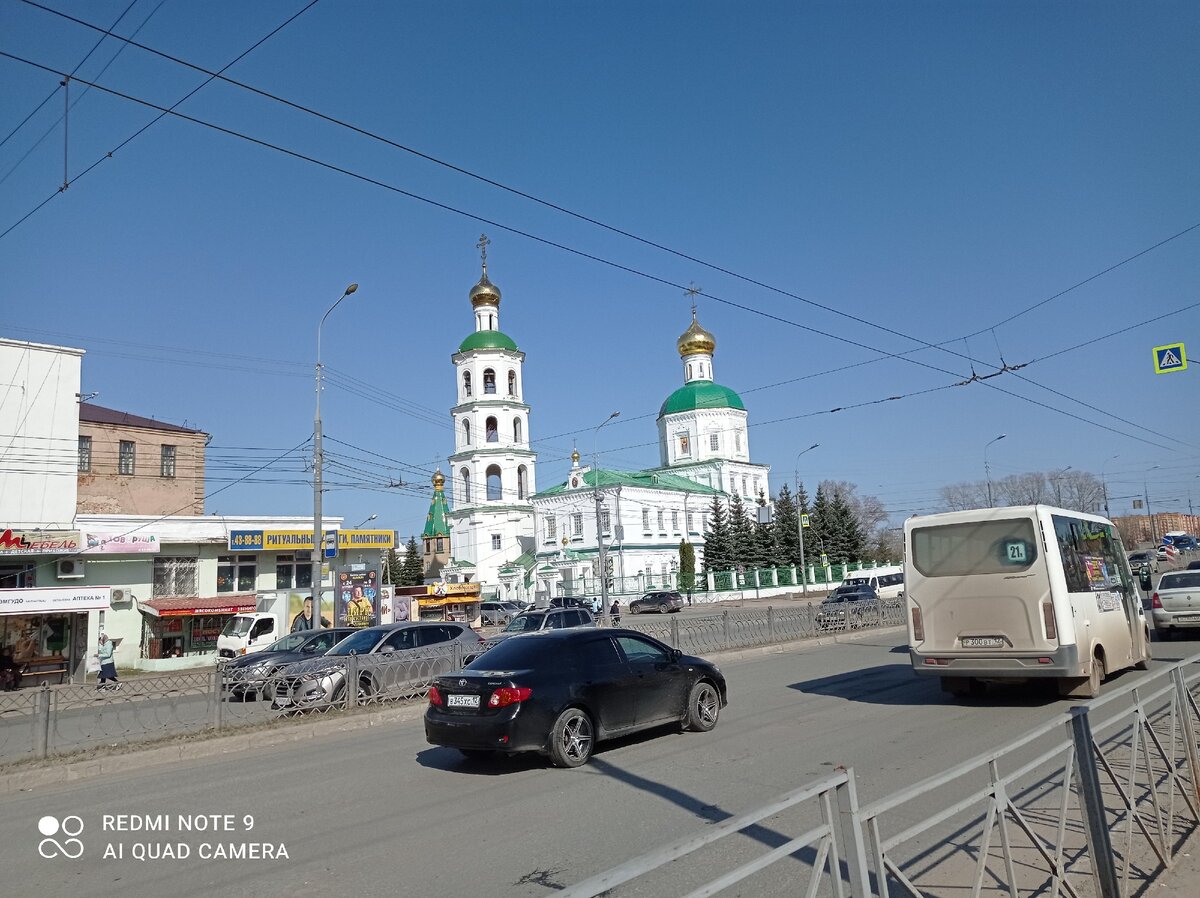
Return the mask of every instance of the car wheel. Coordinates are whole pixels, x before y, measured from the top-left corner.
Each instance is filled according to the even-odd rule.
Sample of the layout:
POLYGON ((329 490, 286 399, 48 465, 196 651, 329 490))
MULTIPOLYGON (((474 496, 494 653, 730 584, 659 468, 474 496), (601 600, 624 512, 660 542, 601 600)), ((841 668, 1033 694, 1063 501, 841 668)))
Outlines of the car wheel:
POLYGON ((689 696, 685 724, 686 729, 695 732, 709 732, 717 725, 720 709, 720 697, 716 688, 710 683, 706 681, 700 681, 693 686, 689 696))
POLYGON ((1134 664, 1136 670, 1146 671, 1150 669, 1152 658, 1152 646, 1150 638, 1150 633, 1147 629, 1145 632, 1145 657, 1134 664))
POLYGON ((551 759, 555 766, 566 768, 574 768, 583 765, 590 759, 594 742, 594 733, 590 717, 580 708, 568 708, 560 714, 551 731, 549 751, 551 759))

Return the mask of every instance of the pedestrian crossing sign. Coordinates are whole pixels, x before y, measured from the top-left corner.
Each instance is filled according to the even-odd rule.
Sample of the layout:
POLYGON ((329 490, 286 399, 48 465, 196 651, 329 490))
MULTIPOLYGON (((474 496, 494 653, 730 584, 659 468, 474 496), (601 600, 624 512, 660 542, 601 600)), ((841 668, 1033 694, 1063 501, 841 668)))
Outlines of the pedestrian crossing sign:
POLYGON ((1160 374, 1185 370, 1188 366, 1183 342, 1155 347, 1154 352, 1155 373, 1160 374))
POLYGON ((801 522, 801 526, 804 528, 810 528, 810 518, 808 514, 803 514, 800 516, 801 522))

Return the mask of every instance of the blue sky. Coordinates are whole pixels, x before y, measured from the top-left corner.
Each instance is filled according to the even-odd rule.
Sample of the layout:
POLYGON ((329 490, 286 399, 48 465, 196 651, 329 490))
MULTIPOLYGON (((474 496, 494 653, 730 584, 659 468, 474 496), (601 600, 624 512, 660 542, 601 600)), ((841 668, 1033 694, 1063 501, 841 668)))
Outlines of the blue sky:
MULTIPOLYGON (((882 499, 896 518, 936 508, 940 484, 983 477, 983 444, 1008 434, 988 451, 994 475, 1067 467, 1107 473, 1113 496, 1140 494, 1144 476, 1155 508, 1200 507, 1200 432, 1194 412, 1196 371, 1156 377, 1151 347, 1195 338, 1200 308, 1153 320, 1194 303, 1200 229, 1184 234, 1010 322, 992 326, 1200 223, 1196 53, 1200 8, 1188 3, 419 4, 322 0, 228 71, 231 77, 777 290, 770 290, 602 229, 226 84, 206 85, 180 111, 615 264, 604 264, 182 120, 164 119, 83 176, 79 174, 152 118, 154 111, 73 83, 67 154, 72 185, 0 240, 4 299, 0 335, 85 347, 84 386, 100 404, 210 431, 210 492, 284 453, 311 435, 316 322, 351 280, 362 286, 326 323, 322 359, 340 378, 325 391, 322 414, 334 462, 326 512, 414 532, 428 509, 428 475, 452 450, 453 350, 473 326, 467 293, 479 276, 477 238, 490 234, 489 273, 503 291, 502 326, 527 353, 525 385, 542 489, 562 480, 575 431, 584 453, 592 452, 592 429, 614 409, 623 413, 598 440, 604 466, 633 468, 657 464, 655 412, 683 377, 673 343, 690 316, 679 285, 700 284, 700 319, 717 336, 716 379, 742 393, 750 412, 753 459, 773 465, 772 489, 793 476, 796 452, 814 443, 800 476, 849 480, 882 499), (849 406, 946 385, 996 368, 1001 353, 1017 374, 857 409, 849 406), (1118 330, 1120 335, 1046 360, 1042 358, 1118 330)), ((204 67, 220 69, 305 4, 135 1, 114 31, 204 67)), ((63 181, 62 91, 0 148, 0 232, 54 193, 63 181)), ((79 65, 98 35, 17 0, 0 0, 0 50, 67 72, 79 65)), ((303 461, 296 455, 209 499, 209 512, 304 514, 312 509, 303 461)), ((96 79, 105 86, 168 107, 204 77, 129 47, 96 79)), ((0 58, 0 138, 57 88, 58 77, 0 58)), ((131 1, 58 2, 54 8, 108 28, 131 1)), ((122 45, 107 38, 77 73, 91 81, 122 45)))

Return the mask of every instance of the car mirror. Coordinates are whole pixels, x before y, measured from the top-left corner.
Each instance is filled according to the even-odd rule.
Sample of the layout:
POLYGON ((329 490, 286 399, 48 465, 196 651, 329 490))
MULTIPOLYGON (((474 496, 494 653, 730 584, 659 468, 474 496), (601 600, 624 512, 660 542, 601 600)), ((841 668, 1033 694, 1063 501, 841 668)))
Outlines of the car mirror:
POLYGON ((673 648, 671 651, 671 656, 673 661, 679 661, 683 654, 681 650, 677 648, 673 648))
POLYGON ((1143 591, 1150 591, 1152 588, 1152 579, 1150 574, 1146 571, 1142 571, 1139 576, 1139 582, 1140 586, 1143 591))

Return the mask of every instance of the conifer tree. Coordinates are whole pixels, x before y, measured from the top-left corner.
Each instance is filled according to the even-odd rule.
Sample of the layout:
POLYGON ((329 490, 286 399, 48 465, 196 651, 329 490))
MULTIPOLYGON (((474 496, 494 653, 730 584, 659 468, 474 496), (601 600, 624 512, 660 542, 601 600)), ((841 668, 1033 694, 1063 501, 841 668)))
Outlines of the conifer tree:
POLYGON ((799 522, 796 504, 786 482, 781 488, 775 503, 775 512, 774 531, 776 548, 775 559, 775 566, 800 565, 799 522))
POLYGON ((754 566, 755 544, 753 527, 745 506, 738 494, 733 495, 729 508, 729 530, 730 554, 733 566, 749 568, 754 566))
POLYGON ((383 582, 390 584, 399 584, 401 573, 401 561, 394 547, 387 549, 383 559, 383 582))
POLYGON ((695 571, 695 550, 691 543, 685 540, 681 540, 679 548, 679 588, 690 596, 695 587, 696 576, 695 571))
MULTIPOLYGON (((753 538, 753 550, 752 555, 754 567, 760 569, 776 566, 776 560, 778 553, 776 543, 776 528, 774 523, 770 521, 757 520, 752 522, 753 538)), ((757 516, 760 509, 767 509, 768 503, 764 490, 760 489, 756 502, 749 510, 757 516)))
POLYGON ((424 581, 424 571, 423 564, 415 537, 411 537, 406 546, 405 556, 401 565, 400 572, 399 585, 406 586, 414 586, 421 585, 424 581))
POLYGON ((703 564, 706 572, 719 572, 729 570, 734 566, 730 552, 730 535, 725 507, 720 497, 715 495, 709 511, 708 531, 705 537, 703 564))
POLYGON ((808 556, 815 564, 819 564, 819 554, 826 554, 830 556, 830 561, 834 561, 831 549, 828 522, 830 510, 828 501, 823 486, 818 486, 816 496, 812 507, 809 512, 810 520, 810 527, 806 535, 806 548, 808 556))

